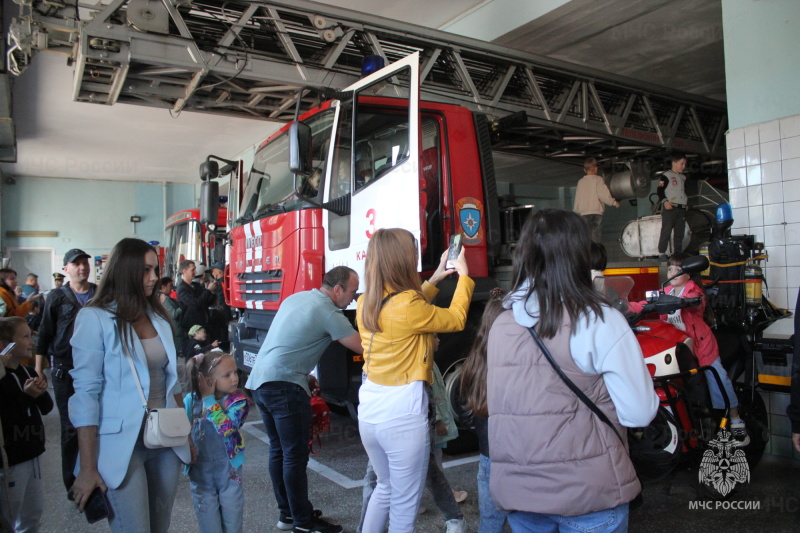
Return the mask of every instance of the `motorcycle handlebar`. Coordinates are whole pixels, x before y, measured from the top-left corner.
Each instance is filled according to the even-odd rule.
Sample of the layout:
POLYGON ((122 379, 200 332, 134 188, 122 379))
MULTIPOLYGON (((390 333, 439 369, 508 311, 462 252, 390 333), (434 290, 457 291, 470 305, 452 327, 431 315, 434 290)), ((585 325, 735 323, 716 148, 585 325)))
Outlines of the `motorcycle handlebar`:
POLYGON ((669 314, 679 309, 697 306, 702 303, 702 297, 688 298, 683 298, 671 295, 661 294, 657 301, 648 303, 643 306, 641 311, 629 319, 629 324, 634 325, 637 323, 646 315, 656 311, 659 315, 669 314))

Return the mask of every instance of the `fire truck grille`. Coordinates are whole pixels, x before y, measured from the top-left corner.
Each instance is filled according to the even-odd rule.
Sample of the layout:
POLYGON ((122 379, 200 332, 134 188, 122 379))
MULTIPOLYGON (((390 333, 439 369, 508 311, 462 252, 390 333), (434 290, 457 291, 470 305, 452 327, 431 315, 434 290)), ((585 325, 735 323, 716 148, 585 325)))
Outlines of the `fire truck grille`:
POLYGON ((238 275, 239 281, 238 292, 242 300, 249 301, 278 302, 280 298, 282 283, 282 271, 278 270, 271 271, 244 273, 238 275))

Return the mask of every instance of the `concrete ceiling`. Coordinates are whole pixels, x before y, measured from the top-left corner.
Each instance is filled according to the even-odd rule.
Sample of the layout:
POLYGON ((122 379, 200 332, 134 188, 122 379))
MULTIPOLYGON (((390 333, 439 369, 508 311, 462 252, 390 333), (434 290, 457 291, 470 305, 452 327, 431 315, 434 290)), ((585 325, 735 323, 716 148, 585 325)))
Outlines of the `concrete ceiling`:
MULTIPOLYGON (((724 65, 720 0, 539 0, 520 4, 517 0, 449 0, 443 3, 426 0, 329 0, 322 3, 479 38, 524 51, 547 56, 721 100, 725 98, 724 65)), ((276 123, 186 112, 174 119, 166 110, 120 104, 111 107, 72 102, 72 71, 63 55, 39 53, 28 70, 14 84, 14 117, 17 127, 18 163, 2 165, 5 175, 184 182, 196 183, 198 163, 209 153, 229 158, 277 129, 276 123)), ((10 0, 6 0, 6 20, 17 14, 17 8, 10 0)))

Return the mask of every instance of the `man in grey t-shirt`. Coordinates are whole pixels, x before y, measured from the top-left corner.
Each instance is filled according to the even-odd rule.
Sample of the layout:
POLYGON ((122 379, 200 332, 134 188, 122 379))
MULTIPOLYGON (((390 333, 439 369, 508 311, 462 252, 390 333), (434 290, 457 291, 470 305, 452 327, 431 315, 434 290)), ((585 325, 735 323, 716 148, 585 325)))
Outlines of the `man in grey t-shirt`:
POLYGON ((294 294, 284 301, 276 314, 246 385, 251 391, 261 413, 270 442, 269 472, 280 513, 278 529, 299 532, 339 533, 342 528, 322 520, 309 502, 306 468, 308 460, 308 447, 311 418, 309 375, 331 342, 336 340, 357 354, 363 353, 359 335, 341 311, 353 301, 359 285, 358 275, 351 268, 339 266, 334 268, 325 275, 321 288, 294 294))

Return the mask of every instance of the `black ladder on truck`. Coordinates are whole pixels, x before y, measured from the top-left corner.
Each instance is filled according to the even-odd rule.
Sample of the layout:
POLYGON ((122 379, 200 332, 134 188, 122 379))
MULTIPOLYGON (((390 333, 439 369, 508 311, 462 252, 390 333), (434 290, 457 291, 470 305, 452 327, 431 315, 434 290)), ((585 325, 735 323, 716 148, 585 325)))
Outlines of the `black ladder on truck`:
MULTIPOLYGON (((383 55, 387 64, 417 51, 421 52, 421 87, 423 100, 458 104, 489 115, 498 130, 495 148, 543 157, 577 160, 594 153, 614 157, 646 157, 674 150, 698 154, 703 161, 725 159, 726 105, 717 101, 444 32, 302 0, 278 1, 114 0, 105 6, 96 7, 91 18, 76 19, 72 5, 50 14, 24 7, 12 33, 23 43, 26 30, 34 35, 27 42, 40 43, 39 48, 68 51, 75 65, 74 100, 104 104, 129 103, 166 108, 174 112, 193 110, 284 121, 293 119, 295 97, 300 87, 331 88, 346 87, 360 76, 361 61, 365 55, 383 55), (512 120, 513 113, 525 112, 525 121, 512 120)), ((23 69, 37 45, 10 49, 9 56, 23 69)), ((316 95, 304 97, 304 110, 318 103, 316 95)))

